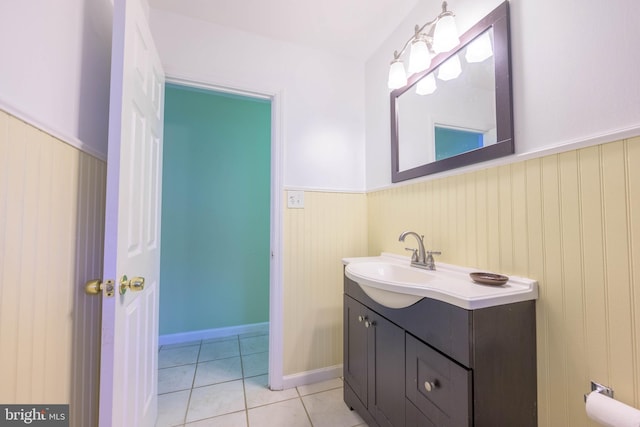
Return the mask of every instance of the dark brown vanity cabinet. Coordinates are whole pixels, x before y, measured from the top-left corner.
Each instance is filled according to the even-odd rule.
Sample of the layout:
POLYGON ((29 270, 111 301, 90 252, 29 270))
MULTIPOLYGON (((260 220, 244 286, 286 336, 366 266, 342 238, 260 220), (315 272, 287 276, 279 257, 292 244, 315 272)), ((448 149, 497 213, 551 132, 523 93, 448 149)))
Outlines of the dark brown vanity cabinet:
POLYGON ((344 400, 349 407, 357 411, 369 426, 418 427, 489 427, 504 426, 533 427, 537 425, 536 386, 535 309, 534 300, 474 310, 468 310, 426 297, 413 305, 402 309, 393 309, 380 305, 367 296, 355 282, 345 276, 344 315, 344 400))

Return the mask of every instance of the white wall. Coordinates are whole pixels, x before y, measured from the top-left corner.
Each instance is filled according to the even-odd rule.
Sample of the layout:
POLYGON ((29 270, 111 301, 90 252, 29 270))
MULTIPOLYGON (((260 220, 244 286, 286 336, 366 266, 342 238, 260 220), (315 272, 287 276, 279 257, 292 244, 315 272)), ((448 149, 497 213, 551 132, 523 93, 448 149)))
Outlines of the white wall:
POLYGON ((364 165, 364 65, 356 61, 330 56, 324 53, 277 41, 151 8, 151 28, 168 77, 186 79, 212 85, 268 94, 282 94, 282 118, 284 145, 284 184, 288 187, 342 191, 365 190, 364 165))
POLYGON ((0 5, 0 107, 27 120, 50 133, 99 157, 106 159, 108 118, 112 7, 109 0, 67 0, 62 2, 46 0, 3 0, 0 5))
MULTIPOLYGON (((637 18, 640 14, 640 3, 635 0, 623 0, 616 3, 573 0, 559 3, 551 0, 511 0, 511 35, 515 138, 516 154, 523 155, 545 149, 573 143, 604 142, 640 134, 640 57, 637 46, 640 34, 637 18)), ((414 25, 428 21, 439 13, 439 4, 421 2, 366 63, 366 146, 367 190, 390 185, 390 163, 389 92, 386 86, 388 67, 394 50, 399 49, 410 35, 414 25)), ((500 0, 450 0, 447 5, 455 12, 459 31, 463 32, 499 4, 500 0)))

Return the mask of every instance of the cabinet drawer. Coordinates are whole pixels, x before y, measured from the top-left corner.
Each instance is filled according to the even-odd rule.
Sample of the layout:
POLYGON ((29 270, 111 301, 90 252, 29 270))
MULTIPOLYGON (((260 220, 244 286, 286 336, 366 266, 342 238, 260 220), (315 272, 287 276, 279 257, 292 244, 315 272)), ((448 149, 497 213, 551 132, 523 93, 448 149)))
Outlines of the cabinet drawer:
POLYGON ((466 369, 407 333, 406 338, 406 396, 432 424, 442 427, 467 427, 472 425, 472 402, 471 398, 472 388, 472 371, 466 369))

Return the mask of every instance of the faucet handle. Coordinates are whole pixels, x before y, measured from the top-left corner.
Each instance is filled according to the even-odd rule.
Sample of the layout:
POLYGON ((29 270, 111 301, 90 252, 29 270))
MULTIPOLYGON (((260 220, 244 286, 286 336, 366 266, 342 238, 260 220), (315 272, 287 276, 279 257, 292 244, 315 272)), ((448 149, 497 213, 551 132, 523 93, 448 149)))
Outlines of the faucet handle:
POLYGON ((418 261, 418 249, 410 248, 405 248, 405 250, 410 251, 412 251, 412 254, 411 261, 414 262, 418 261))
POLYGON ((440 255, 442 251, 426 251, 427 256, 426 261, 426 268, 429 270, 435 270, 435 262, 433 256, 434 255, 440 255))

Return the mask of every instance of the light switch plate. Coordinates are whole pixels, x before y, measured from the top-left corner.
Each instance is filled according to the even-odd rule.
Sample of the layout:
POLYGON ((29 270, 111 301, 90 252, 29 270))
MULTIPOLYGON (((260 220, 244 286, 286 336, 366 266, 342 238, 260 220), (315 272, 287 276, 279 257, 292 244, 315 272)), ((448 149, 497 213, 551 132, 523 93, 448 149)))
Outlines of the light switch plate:
POLYGON ((299 209, 304 208, 304 191, 300 191, 288 190, 287 193, 287 204, 288 208, 299 209))

